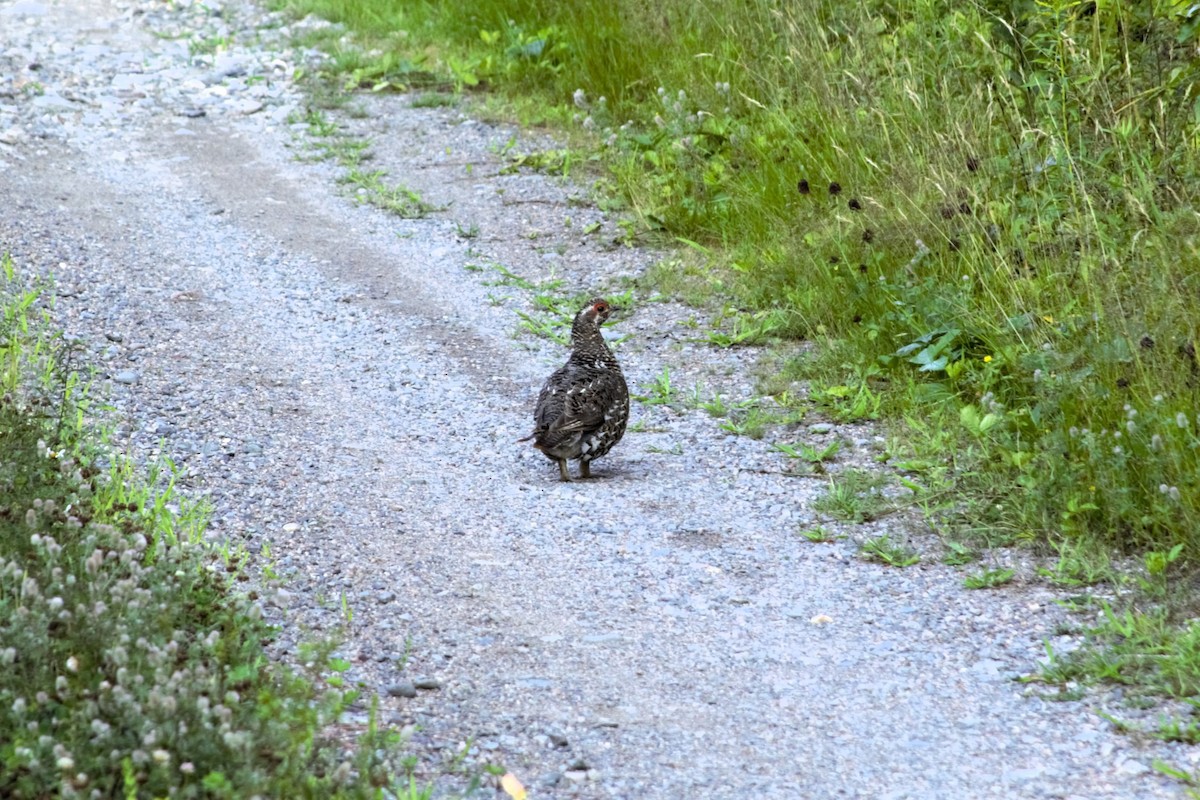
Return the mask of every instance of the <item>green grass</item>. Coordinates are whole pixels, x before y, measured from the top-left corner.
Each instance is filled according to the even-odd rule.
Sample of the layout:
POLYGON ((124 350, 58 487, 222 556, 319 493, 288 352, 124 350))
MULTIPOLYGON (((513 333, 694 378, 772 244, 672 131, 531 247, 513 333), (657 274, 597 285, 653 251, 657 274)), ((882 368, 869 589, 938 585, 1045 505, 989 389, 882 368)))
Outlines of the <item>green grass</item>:
POLYGON ((841 447, 841 440, 835 440, 825 447, 818 449, 813 446, 802 443, 792 445, 781 442, 773 443, 772 448, 793 459, 798 459, 814 465, 834 460, 841 447))
POLYGON ((804 537, 807 541, 815 543, 829 543, 835 541, 836 537, 826 527, 818 525, 812 528, 801 530, 800 535, 804 537))
POLYGON ((370 204, 403 218, 411 219, 425 217, 428 213, 442 209, 427 202, 415 191, 399 184, 390 185, 383 180, 387 173, 382 170, 365 170, 352 166, 340 180, 354 188, 354 197, 361 202, 370 204))
POLYGON ((840 520, 857 523, 873 520, 896 509, 896 504, 885 497, 883 491, 888 481, 887 475, 859 469, 848 469, 831 479, 826 493, 814 501, 813 508, 840 520))
POLYGON ((1010 568, 1000 568, 996 569, 985 569, 978 573, 964 578, 963 584, 965 588, 974 590, 998 587, 1008 583, 1013 579, 1015 572, 1010 568))
POLYGON ((865 558, 898 568, 904 568, 919 563, 921 557, 912 549, 906 545, 895 541, 886 534, 864 541, 860 548, 860 554, 865 558))
POLYGON ((204 544, 205 507, 176 493, 170 461, 144 471, 106 446, 104 432, 88 426, 101 410, 77 375, 77 354, 47 323, 40 289, 21 285, 7 256, 0 258, 0 430, 6 454, 0 469, 0 795, 9 798, 86 796, 121 797, 376 797, 377 787, 394 786, 398 797, 418 797, 395 779, 402 771, 397 735, 370 724, 351 753, 324 738, 324 731, 357 699, 340 674, 350 665, 333 657, 333 641, 310 644, 302 655, 303 673, 269 661, 263 649, 275 636, 254 601, 234 588, 246 554, 204 544))

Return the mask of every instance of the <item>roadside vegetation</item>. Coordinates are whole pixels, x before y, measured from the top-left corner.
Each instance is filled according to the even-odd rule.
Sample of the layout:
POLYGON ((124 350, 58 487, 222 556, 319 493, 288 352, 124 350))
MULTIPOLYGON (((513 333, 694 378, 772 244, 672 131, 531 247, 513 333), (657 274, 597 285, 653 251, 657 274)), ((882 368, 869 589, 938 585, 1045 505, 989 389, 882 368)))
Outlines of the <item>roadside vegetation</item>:
MULTIPOLYGON (((717 347, 756 341, 763 332, 815 342, 766 387, 783 404, 841 420, 878 419, 896 436, 888 455, 901 463, 931 522, 961 554, 983 546, 1030 544, 1056 556, 1044 578, 1073 587, 1113 581, 1138 602, 1101 608, 1091 650, 1054 662, 1045 679, 1117 680, 1188 699, 1200 694, 1192 577, 1200 560, 1200 225, 1200 8, 1175 0, 1137 3, 907 0, 766 2, 480 0, 467 6, 441 0, 275 0, 274 7, 343 23, 311 36, 333 56, 323 77, 343 89, 450 91, 479 98, 476 109, 561 127, 579 162, 602 165, 597 185, 607 202, 622 202, 653 236, 686 245, 651 278, 690 302, 738 308, 742 316, 711 339, 717 347), (797 381, 807 382, 808 393, 783 392, 797 381)), ((1004 570, 981 573, 968 583, 983 589, 1012 579, 1004 570)), ((876 542, 875 557, 903 564, 909 556, 876 542)))
POLYGON ((340 677, 348 664, 334 657, 330 642, 311 644, 298 670, 269 660, 264 650, 274 635, 251 596, 234 586, 245 558, 204 542, 205 508, 173 491, 169 462, 147 470, 135 466, 106 440, 103 410, 80 375, 74 346, 47 324, 48 286, 30 286, 15 276, 12 258, 1 256, 0 263, 0 432, 5 450, 0 467, 0 796, 16 799, 56 797, 376 798, 389 786, 393 798, 427 797, 404 775, 398 734, 374 728, 339 730, 354 746, 338 741, 334 725, 357 695, 340 677))

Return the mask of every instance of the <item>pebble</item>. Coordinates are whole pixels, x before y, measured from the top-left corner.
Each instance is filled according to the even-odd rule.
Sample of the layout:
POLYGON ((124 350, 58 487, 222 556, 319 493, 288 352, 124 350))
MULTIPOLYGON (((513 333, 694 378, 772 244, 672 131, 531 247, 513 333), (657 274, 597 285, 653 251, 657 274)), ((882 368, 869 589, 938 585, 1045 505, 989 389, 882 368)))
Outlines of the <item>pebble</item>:
POLYGON ((132 385, 139 382, 141 376, 136 370, 125 370, 115 373, 112 377, 113 381, 121 384, 132 385))
POLYGON ((400 681, 386 686, 385 691, 388 696, 396 697, 413 698, 417 696, 417 688, 412 681, 400 681))

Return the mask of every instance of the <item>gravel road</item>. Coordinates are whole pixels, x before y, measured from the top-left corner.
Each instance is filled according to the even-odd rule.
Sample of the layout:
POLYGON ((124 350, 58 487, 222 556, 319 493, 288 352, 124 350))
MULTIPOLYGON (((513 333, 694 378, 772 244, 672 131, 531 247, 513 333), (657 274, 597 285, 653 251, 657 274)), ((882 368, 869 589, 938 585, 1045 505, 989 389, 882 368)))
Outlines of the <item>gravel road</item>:
MULTIPOLYGON (((1120 798, 1181 796, 1181 788, 1150 769, 1154 758, 1195 769, 1197 749, 1123 737, 1093 711, 1099 702, 1124 715, 1114 691, 1056 704, 1010 678, 1033 669, 1068 618, 1050 588, 1029 580, 992 593, 962 590, 962 572, 932 563, 898 571, 859 561, 852 541, 815 545, 799 536, 827 482, 783 476, 784 460, 764 442, 725 434, 704 412, 634 404, 634 428, 587 482, 558 483, 555 465, 515 439, 526 433, 539 381, 566 356, 561 346, 521 334, 515 310, 531 311, 529 292, 494 266, 533 281, 562 279, 564 291, 613 290, 664 255, 615 246, 617 220, 589 203, 587 187, 531 173, 503 174, 499 151, 515 135, 519 147, 538 147, 537 137, 469 119, 453 108, 411 108, 409 97, 367 97, 339 122, 373 141, 373 163, 444 210, 406 221, 352 201, 331 163, 302 160, 308 139, 292 71, 317 55, 292 47, 290 34, 319 22, 291 23, 245 4, 92 0, 0 0, 0 243, 23 270, 57 277, 59 321, 84 342, 98 382, 120 413, 119 443, 142 459, 165 453, 181 467, 180 486, 213 504, 212 536, 241 543, 288 580, 259 589, 281 629, 278 652, 286 658, 311 633, 344 629, 350 678, 379 694, 387 723, 410 728, 421 774, 452 791, 477 764, 503 763, 541 798, 1120 798), (218 55, 192 54, 189 44, 221 41, 218 55)), ((634 391, 668 368, 676 385, 749 396, 758 355, 750 350, 715 350, 693 341, 689 308, 643 302, 609 326, 634 391)), ((844 463, 870 463, 872 432, 801 424, 790 437, 818 444, 845 438, 844 463)))

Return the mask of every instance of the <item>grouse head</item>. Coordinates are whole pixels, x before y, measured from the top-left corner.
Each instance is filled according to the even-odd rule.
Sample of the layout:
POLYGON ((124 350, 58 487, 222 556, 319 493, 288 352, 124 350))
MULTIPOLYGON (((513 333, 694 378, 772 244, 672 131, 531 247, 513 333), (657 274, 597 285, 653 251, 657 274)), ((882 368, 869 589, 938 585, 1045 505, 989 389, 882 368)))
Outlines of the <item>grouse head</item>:
POLYGON ((613 310, 612 306, 605 298, 598 297, 592 299, 575 317, 572 328, 572 343, 579 343, 599 335, 599 327, 608 320, 613 310))

